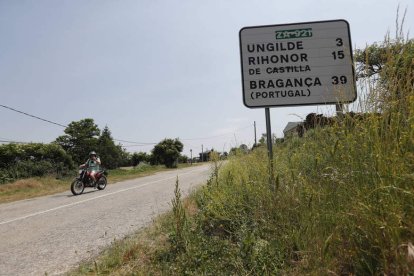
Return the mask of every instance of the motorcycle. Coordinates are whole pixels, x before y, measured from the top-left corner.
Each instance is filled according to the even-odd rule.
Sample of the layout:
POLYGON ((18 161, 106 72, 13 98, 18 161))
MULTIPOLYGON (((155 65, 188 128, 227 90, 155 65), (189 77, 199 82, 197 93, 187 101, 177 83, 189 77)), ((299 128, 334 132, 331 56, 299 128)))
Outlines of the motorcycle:
POLYGON ((87 187, 96 188, 99 190, 104 190, 107 184, 107 180, 106 176, 107 174, 105 170, 99 170, 95 175, 96 183, 94 183, 86 169, 81 169, 79 172, 79 176, 75 178, 71 184, 71 191, 73 195, 78 195, 82 194, 86 186, 87 187))

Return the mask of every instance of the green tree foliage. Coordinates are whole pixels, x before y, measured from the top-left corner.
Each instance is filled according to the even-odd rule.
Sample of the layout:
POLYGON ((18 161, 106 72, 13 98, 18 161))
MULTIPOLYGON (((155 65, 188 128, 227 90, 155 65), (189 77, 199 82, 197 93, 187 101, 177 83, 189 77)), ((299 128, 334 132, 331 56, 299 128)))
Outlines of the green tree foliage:
POLYGON ((387 56, 387 50, 386 46, 382 44, 375 43, 370 45, 364 49, 357 49, 354 53, 354 57, 357 64, 356 70, 357 72, 357 78, 364 78, 371 77, 380 73, 383 68, 385 64, 387 56))
MULTIPOLYGON (((256 147, 261 146, 267 146, 267 135, 266 133, 262 133, 257 145, 256 146, 256 147)), ((275 144, 278 138, 277 137, 275 133, 272 133, 272 143, 275 144)))
POLYGON ((0 183, 31 176, 41 176, 47 174, 52 174, 61 175, 66 174, 74 168, 74 164, 72 159, 59 145, 51 144, 32 143, 30 144, 14 144, 0 145, 0 183))
POLYGON ((115 145, 114 141, 111 135, 110 129, 106 126, 102 132, 102 133, 98 139, 96 150, 101 160, 103 167, 110 169, 116 168, 122 165, 123 161, 122 147, 119 145, 115 145))
POLYGON ((93 119, 88 118, 78 121, 70 122, 69 126, 63 131, 67 134, 58 137, 55 141, 55 143, 61 146, 66 152, 70 154, 75 162, 79 164, 84 162, 86 157, 90 151, 96 151, 98 143, 98 138, 100 134, 100 131, 97 125, 95 124, 93 119))
POLYGON ((407 115, 407 107, 408 97, 413 96, 414 76, 414 40, 405 41, 403 40, 399 40, 391 46, 387 56, 386 65, 380 74, 380 77, 383 81, 383 88, 379 96, 381 101, 387 103, 387 108, 392 106, 397 108, 397 112, 402 111, 407 115), (394 103, 398 103, 396 107, 394 103))
POLYGON ((123 148, 119 145, 118 146, 120 150, 120 161, 119 166, 131 166, 131 156, 133 156, 129 153, 123 148))
POLYGON ((61 163, 69 168, 75 167, 71 158, 59 145, 53 144, 29 143, 31 144, 10 144, 0 145, 0 168, 6 168, 11 165, 15 164, 16 162, 28 160, 46 160, 55 163, 61 163))
POLYGON ((149 155, 147 153, 143 152, 136 152, 131 155, 131 162, 132 166, 136 167, 138 165, 142 162, 149 162, 149 155))
POLYGON ((178 159, 179 163, 188 163, 189 161, 189 160, 188 156, 184 155, 180 155, 178 159))
MULTIPOLYGON (((396 95, 392 95, 392 90, 396 88, 400 91, 405 90, 401 85, 405 85, 405 81, 412 85, 414 72, 413 68, 414 50, 414 39, 406 40, 400 36, 399 38, 392 40, 388 38, 382 43, 375 43, 362 50, 360 49, 356 50, 354 55, 357 66, 357 78, 368 78, 375 77, 375 79, 379 80, 383 88, 381 101, 385 102, 393 100, 392 97, 396 95), (395 83, 398 80, 400 84, 395 83)), ((399 98, 399 99, 405 95, 397 95, 399 98)))
MULTIPOLYGON (((378 112, 382 113, 390 117, 388 121, 391 121, 393 114, 399 114, 399 120, 408 115, 409 111, 409 107, 407 104, 413 94, 414 78, 414 39, 407 40, 402 35, 392 40, 388 36, 382 44, 375 43, 362 50, 357 50, 355 54, 355 59, 357 63, 357 76, 363 79, 371 89, 369 94, 368 103, 372 110, 378 112)), ((403 125, 407 125, 406 121, 403 125)))
POLYGON ((234 147, 230 149, 230 153, 228 154, 233 155, 247 154, 249 151, 249 149, 247 145, 243 144, 242 144, 238 147, 234 147))
POLYGON ((398 68, 401 70, 405 70, 410 67, 410 62, 412 65, 412 59, 414 56, 414 40, 410 40, 406 41, 402 38, 398 38, 392 42, 388 37, 383 43, 374 43, 368 46, 364 49, 357 49, 354 53, 354 57, 357 64, 357 78, 367 78, 376 75, 384 81, 388 80, 394 76, 390 71, 390 70, 398 68), (390 64, 390 59, 392 56, 393 62, 390 64))
POLYGON ((141 162, 139 158, 138 153, 133 153, 131 156, 131 165, 134 167, 138 166, 140 163, 141 162))
POLYGON ((152 153, 148 155, 148 162, 152 165, 159 165, 160 163, 159 159, 152 153))
POLYGON ((158 163, 163 164, 167 167, 170 168, 176 167, 176 162, 180 155, 183 149, 183 145, 179 140, 178 138, 174 139, 168 139, 166 138, 160 142, 153 148, 152 153, 154 157, 158 162, 158 163))
POLYGON ((203 153, 199 153, 200 162, 201 161, 206 162, 211 161, 213 160, 213 156, 220 156, 220 153, 217 151, 213 149, 210 150, 206 149, 203 153))
POLYGON ((68 127, 64 131, 66 135, 59 136, 55 141, 55 143, 61 146, 67 153, 71 155, 74 161, 78 164, 84 163, 88 156, 88 153, 92 151, 96 151, 101 159, 103 167, 110 169, 116 168, 120 166, 128 166, 130 162, 130 155, 122 149, 121 145, 116 145, 114 141, 108 126, 103 129, 102 133, 96 124, 95 124, 93 119, 88 118, 78 121, 71 122, 68 127))

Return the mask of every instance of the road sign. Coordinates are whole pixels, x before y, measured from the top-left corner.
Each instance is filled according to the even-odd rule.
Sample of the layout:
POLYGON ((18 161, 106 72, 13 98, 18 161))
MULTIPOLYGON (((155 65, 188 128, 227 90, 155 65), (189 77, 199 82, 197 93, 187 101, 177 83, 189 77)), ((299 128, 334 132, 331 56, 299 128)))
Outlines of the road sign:
POLYGON ((239 33, 242 75, 243 97, 244 104, 250 108, 285 106, 326 104, 349 103, 356 100, 356 89, 349 24, 344 19, 327 21, 248 27, 242 28, 239 33))

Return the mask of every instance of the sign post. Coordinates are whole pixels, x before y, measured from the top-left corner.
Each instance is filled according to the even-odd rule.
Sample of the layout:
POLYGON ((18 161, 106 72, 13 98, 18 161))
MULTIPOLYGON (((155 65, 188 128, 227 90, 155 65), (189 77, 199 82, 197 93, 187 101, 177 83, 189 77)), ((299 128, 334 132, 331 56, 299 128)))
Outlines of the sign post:
POLYGON ((274 179, 273 160, 273 152, 271 128, 270 114, 270 110, 269 108, 265 108, 266 125, 267 141, 268 152, 269 164, 269 180, 270 188, 273 189, 274 189, 274 179))
POLYGON ((249 108, 266 108, 267 135, 270 165, 271 169, 273 165, 271 139, 270 116, 269 107, 275 107, 330 104, 340 106, 342 111, 343 104, 355 101, 357 96, 356 89, 349 24, 344 20, 331 20, 323 21, 276 25, 245 27, 241 29, 239 33, 241 64, 243 95, 244 105, 249 108))

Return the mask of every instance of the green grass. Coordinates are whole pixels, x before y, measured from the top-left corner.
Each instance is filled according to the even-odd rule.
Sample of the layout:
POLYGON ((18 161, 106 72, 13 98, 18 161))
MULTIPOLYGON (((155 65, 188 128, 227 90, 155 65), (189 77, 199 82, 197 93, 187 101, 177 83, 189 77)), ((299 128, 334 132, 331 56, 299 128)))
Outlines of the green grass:
POLYGON ((275 164, 274 171, 276 177, 275 188, 269 185, 266 149, 260 148, 249 154, 232 157, 222 168, 213 165, 213 174, 207 184, 187 199, 182 201, 177 185, 176 196, 172 201, 174 210, 163 216, 147 229, 122 241, 118 241, 92 263, 83 264, 79 269, 71 273, 75 275, 96 274, 129 275, 413 275, 414 271, 414 48, 413 42, 397 41, 398 47, 387 47, 386 67, 381 74, 382 81, 368 81, 371 92, 363 119, 347 116, 337 121, 333 126, 311 130, 302 138, 295 137, 275 146, 274 153, 275 164))
MULTIPOLYGON (((3 203, 26 199, 42 196, 53 194, 66 191, 70 191, 70 186, 71 182, 76 175, 74 173, 73 177, 58 179, 52 176, 36 177, 18 180, 13 182, 0 185, 0 204, 3 203)), ((160 172, 170 170, 163 166, 153 166, 142 164, 135 168, 124 168, 109 170, 108 181, 109 185, 115 183, 122 181, 150 175, 160 172)), ((179 164, 178 168, 182 168, 189 167, 189 164, 179 164)))
MULTIPOLYGON (((362 122, 351 130, 340 125, 330 128, 310 131, 304 139, 293 139, 275 148, 275 171, 277 188, 274 192, 269 186, 267 168, 266 149, 259 149, 250 154, 231 158, 227 164, 219 170, 218 179, 213 176, 207 185, 180 204, 173 198, 175 210, 157 220, 154 225, 133 237, 117 242, 93 263, 85 264, 73 275, 103 274, 118 275, 276 275, 280 274, 303 275, 354 274, 359 275, 384 274, 404 275, 414 269, 413 256, 409 254, 414 238, 414 188, 411 157, 412 149, 401 152, 401 147, 396 141, 385 146, 383 137, 377 127, 378 119, 373 116, 369 124, 362 122)), ((414 137, 411 132, 410 142, 414 137)))

